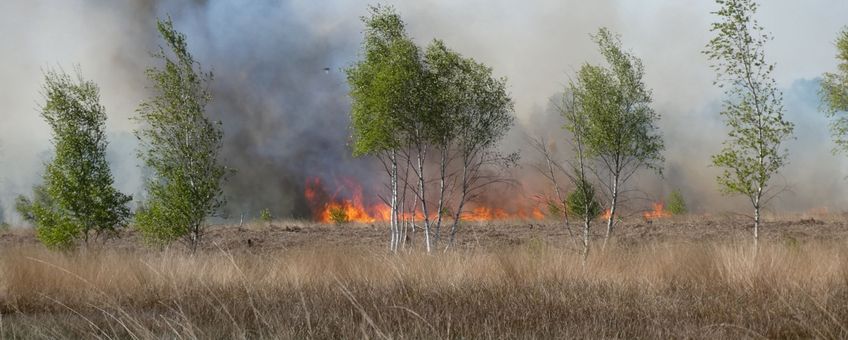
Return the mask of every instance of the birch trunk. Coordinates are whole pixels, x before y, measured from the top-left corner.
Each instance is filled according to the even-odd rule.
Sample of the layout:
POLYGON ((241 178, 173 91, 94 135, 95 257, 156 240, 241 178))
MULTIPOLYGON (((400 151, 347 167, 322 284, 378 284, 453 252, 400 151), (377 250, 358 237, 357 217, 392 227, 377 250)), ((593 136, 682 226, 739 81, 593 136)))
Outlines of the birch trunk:
POLYGON ((425 190, 424 160, 426 156, 426 149, 422 149, 420 145, 418 148, 417 159, 418 177, 419 191, 418 196, 421 201, 424 224, 424 229, 426 250, 429 254, 431 251, 431 242, 430 233, 431 235, 429 213, 427 206, 425 190))
POLYGON ((587 260, 589 252, 589 241, 590 237, 589 233, 590 229, 590 219, 588 216, 588 209, 584 214, 585 216, 583 220, 583 228, 582 243, 583 247, 582 252, 582 265, 585 271, 587 264, 587 260))
MULTIPOLYGON (((465 201, 467 196, 468 188, 468 166, 463 166, 462 185, 462 191, 457 210, 454 215, 454 220, 451 227, 450 233, 450 237, 449 246, 453 245, 455 241, 455 237, 461 217, 461 213, 463 210, 465 201)), ((467 159, 465 163, 467 164, 467 159)))
POLYGON ((754 217, 753 240, 754 252, 756 255, 758 249, 759 229, 761 219, 760 208, 760 203, 762 192, 762 186, 758 186, 757 192, 757 196, 754 202, 754 217))
POLYGON ((602 249, 605 249, 608 242, 610 238, 614 228, 615 215, 616 211, 618 194, 619 178, 618 174, 615 174, 613 182, 613 188, 611 198, 610 213, 607 222, 607 229, 603 244, 602 249))
POLYGON ((391 168, 390 180, 391 182, 391 202, 390 221, 391 237, 390 250, 393 252, 397 251, 400 240, 399 237, 400 236, 398 222, 398 172, 396 151, 392 150, 390 154, 391 168))
POLYGON ((444 208, 444 199, 446 179, 447 153, 447 147, 445 146, 442 150, 441 158, 440 163, 440 173, 439 194, 437 215, 437 219, 434 228, 434 234, 433 246, 437 247, 440 240, 441 233, 440 233, 442 221, 442 212, 444 208))

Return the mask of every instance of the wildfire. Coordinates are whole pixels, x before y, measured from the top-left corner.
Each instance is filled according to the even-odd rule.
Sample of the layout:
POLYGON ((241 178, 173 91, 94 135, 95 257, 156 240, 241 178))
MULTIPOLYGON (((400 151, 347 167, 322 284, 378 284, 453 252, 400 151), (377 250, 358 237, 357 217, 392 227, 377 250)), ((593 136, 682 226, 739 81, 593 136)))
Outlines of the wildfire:
POLYGON ((610 218, 611 214, 611 210, 608 208, 604 210, 604 211, 601 215, 602 220, 607 220, 610 218))
POLYGON ((490 209, 490 208, 481 206, 474 209, 461 215, 462 219, 470 221, 477 221, 500 220, 506 219, 510 216, 502 209, 490 209))
POLYGON ((662 202, 652 203, 652 210, 647 211, 643 213, 644 220, 650 221, 671 216, 669 212, 664 209, 664 205, 662 202))
MULTIPOLYGON (((354 181, 348 179, 342 180, 335 191, 331 194, 327 191, 319 178, 309 178, 306 182, 304 195, 313 212, 313 217, 316 221, 324 223, 343 222, 349 222, 368 223, 389 221, 391 217, 391 208, 382 202, 368 204, 363 200, 362 187, 354 181)), ((511 212, 501 208, 493 208, 485 206, 477 206, 461 214, 462 219, 468 221, 487 221, 517 219, 530 220, 543 220, 545 216, 541 209, 536 207, 520 208, 511 212)), ((414 216, 416 220, 423 220, 423 212, 417 211, 414 216)), ((402 217, 409 220, 413 217, 411 213, 405 212, 402 217)))
POLYGON ((319 178, 308 178, 305 189, 304 196, 310 204, 312 208, 314 217, 318 222, 349 222, 370 223, 380 220, 389 220, 389 209, 382 205, 374 205, 370 207, 366 207, 363 203, 362 196, 362 188, 356 183, 350 180, 343 180, 341 186, 331 195, 327 194, 319 178), (351 199, 340 199, 336 197, 342 193, 346 193, 350 195, 351 199))

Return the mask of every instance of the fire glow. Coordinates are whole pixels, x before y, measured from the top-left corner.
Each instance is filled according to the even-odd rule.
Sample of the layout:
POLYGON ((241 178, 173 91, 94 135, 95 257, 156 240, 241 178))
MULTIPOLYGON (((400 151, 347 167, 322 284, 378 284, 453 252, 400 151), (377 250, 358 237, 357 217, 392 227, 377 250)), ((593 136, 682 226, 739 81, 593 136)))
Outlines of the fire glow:
POLYGON ((652 210, 646 211, 643 214, 643 218, 648 221, 651 221, 663 218, 669 217, 671 216, 670 212, 666 211, 662 202, 652 203, 652 210))
MULTIPOLYGON (((363 200, 363 191, 361 185, 350 179, 342 179, 331 194, 324 186, 320 178, 308 178, 305 185, 304 196, 309 204, 314 219, 319 222, 326 223, 341 222, 371 223, 389 221, 391 217, 391 209, 387 204, 380 202, 370 204, 363 200)), ((527 220, 544 220, 545 214, 537 207, 519 208, 511 211, 501 208, 495 208, 483 206, 477 206, 462 213, 461 219, 467 221, 527 220)), ((417 220, 423 220, 423 213, 417 210, 414 217, 411 213, 403 213, 403 218, 408 220, 413 218, 417 220)), ((434 214, 430 219, 436 219, 434 214)), ((450 215, 444 217, 450 219, 450 215)))
POLYGON ((351 180, 342 180, 341 186, 332 194, 328 194, 321 182, 320 178, 308 178, 305 185, 304 196, 309 203, 312 210, 314 219, 320 222, 332 222, 334 219, 334 215, 343 216, 344 220, 352 222, 365 223, 372 223, 377 221, 388 220, 390 216, 390 209, 382 204, 375 204, 368 207, 363 203, 361 186, 351 180), (351 195, 351 199, 342 199, 336 198, 343 193, 351 195))
MULTIPOLYGON (((642 214, 643 219, 646 221, 652 221, 664 218, 670 217, 671 213, 664 209, 664 203, 660 202, 652 203, 651 210, 645 211, 642 214)), ((602 212, 600 216, 601 220, 608 220, 611 213, 609 207, 602 212)))

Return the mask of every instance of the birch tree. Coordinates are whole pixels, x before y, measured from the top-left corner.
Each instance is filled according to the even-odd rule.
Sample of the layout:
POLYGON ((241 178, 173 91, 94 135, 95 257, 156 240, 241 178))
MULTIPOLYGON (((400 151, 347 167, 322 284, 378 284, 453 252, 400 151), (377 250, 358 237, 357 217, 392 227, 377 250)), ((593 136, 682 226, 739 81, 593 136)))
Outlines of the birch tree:
POLYGON ((836 42, 838 64, 836 72, 829 72, 824 74, 821 84, 821 94, 826 113, 831 120, 831 134, 837 146, 834 151, 844 152, 848 152, 848 116, 845 115, 848 113, 848 26, 840 34, 836 42))
POLYGON ((368 155, 375 155, 383 161, 390 179, 390 251, 397 251, 402 235, 399 225, 399 166, 400 150, 407 145, 408 131, 405 127, 411 125, 421 108, 418 104, 419 88, 422 84, 423 71, 421 57, 418 48, 405 32, 405 26, 399 15, 390 7, 378 7, 370 7, 370 16, 361 18, 366 25, 362 59, 346 70, 352 101, 351 122, 353 155, 357 156, 368 155))
POLYGON ((560 186, 560 181, 557 175, 563 169, 556 158, 555 153, 556 148, 555 144, 550 142, 544 137, 528 137, 529 145, 542 156, 543 160, 538 164, 531 165, 537 172, 548 180, 553 188, 554 193, 553 197, 544 197, 544 203, 546 203, 548 212, 552 215, 562 218, 567 230, 569 223, 565 198, 562 194, 566 191, 560 186))
POLYGON ((19 197, 16 206, 23 218, 35 224, 37 238, 50 248, 70 248, 80 239, 87 244, 90 236, 97 237, 105 233, 115 233, 126 225, 131 213, 126 204, 133 198, 119 192, 113 187, 114 181, 106 157, 107 142, 104 131, 106 118, 105 108, 99 103, 99 89, 93 82, 84 80, 77 70, 77 80, 62 72, 50 71, 45 74, 44 93, 45 101, 40 114, 52 129, 52 142, 55 149, 55 156, 46 166, 43 185, 35 187, 33 198, 19 197))
POLYGON ((765 45, 772 37, 754 20, 758 6, 753 0, 716 0, 721 9, 713 13, 718 16, 718 21, 712 24, 712 31, 715 35, 707 45, 704 53, 710 60, 712 69, 717 73, 716 84, 724 90, 725 98, 721 115, 729 129, 728 138, 723 144, 723 150, 712 157, 713 164, 723 170, 716 180, 725 194, 739 194, 745 196, 753 206, 753 237, 755 250, 758 242, 761 219, 761 209, 773 195, 767 195, 771 179, 787 163, 788 152, 781 144, 792 137, 794 125, 785 119, 781 93, 777 88, 773 75, 774 65, 767 62, 765 55, 765 45))
POLYGON ((399 224, 399 206, 406 204, 399 199, 400 168, 404 167, 403 183, 404 197, 408 188, 414 195, 410 216, 414 220, 420 206, 426 251, 431 252, 441 239, 443 219, 452 199, 448 189, 456 175, 447 169, 459 158, 463 171, 460 187, 459 209, 452 210, 455 224, 451 228, 453 236, 464 203, 490 179, 481 175, 482 169, 499 161, 506 161, 511 157, 498 155, 492 149, 512 124, 512 101, 506 93, 505 80, 492 77, 492 70, 447 48, 442 41, 434 40, 423 53, 406 34, 403 21, 392 7, 371 7, 371 15, 363 19, 366 26, 362 59, 347 70, 353 103, 351 121, 354 155, 375 155, 383 160, 390 179, 390 224, 391 234, 390 249, 396 250, 404 236, 399 224), (433 176, 428 169, 431 162, 438 165, 438 189, 431 194, 433 176), (410 169, 415 183, 410 185, 406 174, 410 169), (435 163, 431 159, 433 154, 439 157, 435 163))
POLYGON ((157 28, 168 49, 161 47, 154 57, 163 62, 163 66, 147 69, 147 75, 153 84, 152 88, 155 96, 140 104, 136 119, 143 125, 134 132, 141 142, 140 157, 153 174, 146 182, 148 199, 137 213, 136 220, 137 227, 148 240, 158 243, 167 243, 181 238, 194 253, 202 239, 206 217, 216 213, 223 204, 222 185, 231 171, 219 163, 219 155, 222 144, 223 132, 220 122, 214 122, 206 117, 205 107, 212 98, 208 86, 213 77, 212 73, 205 73, 189 52, 185 35, 175 30, 170 19, 157 21, 157 28))
POLYGON ((432 133, 433 143, 439 152, 438 185, 436 215, 433 227, 433 245, 437 247, 441 237, 441 229, 446 203, 446 193, 448 178, 447 168, 453 159, 452 155, 454 139, 460 131, 454 119, 463 108, 468 82, 464 59, 457 53, 447 48, 441 40, 434 40, 427 48, 424 58, 431 92, 426 95, 432 99, 430 107, 431 114, 438 115, 439 119, 433 119, 429 129, 432 133))
POLYGON ((661 173, 664 144, 656 124, 660 117, 650 106, 652 101, 651 92, 643 82, 644 70, 641 60, 621 48, 620 38, 605 28, 601 28, 593 38, 598 45, 601 53, 609 65, 608 67, 584 64, 578 72, 576 81, 571 86, 576 109, 581 113, 579 119, 585 119, 585 123, 571 133, 579 134, 586 158, 597 160, 600 179, 609 198, 609 213, 604 241, 604 246, 613 233, 623 185, 640 169, 649 168, 661 173))
POLYGON ((591 169, 587 157, 585 138, 588 134, 589 124, 589 117, 588 112, 593 102, 583 102, 583 96, 576 95, 578 89, 581 85, 579 80, 570 82, 568 92, 563 98, 562 105, 558 107, 565 120, 563 127, 569 132, 572 138, 571 143, 575 157, 571 162, 572 174, 566 173, 571 180, 575 188, 565 199, 566 213, 579 218, 582 223, 582 250, 581 254, 582 262, 585 269, 590 248, 590 235, 591 223, 601 212, 600 205, 597 201, 594 187, 587 176, 591 169))
MULTIPOLYGON (((434 123, 440 154, 438 209, 442 212, 446 204, 445 188, 449 175, 446 170, 455 153, 460 174, 456 175, 459 196, 453 211, 449 246, 454 243, 455 238, 465 205, 468 201, 474 200, 484 187, 504 180, 495 170, 516 163, 518 154, 503 155, 496 150, 498 143, 506 134, 514 123, 513 103, 506 90, 506 79, 493 77, 491 68, 470 58, 466 58, 446 47, 442 41, 435 40, 428 48, 425 58, 434 86, 438 119, 434 123)), ((434 244, 438 243, 442 221, 442 213, 436 219, 434 244)))

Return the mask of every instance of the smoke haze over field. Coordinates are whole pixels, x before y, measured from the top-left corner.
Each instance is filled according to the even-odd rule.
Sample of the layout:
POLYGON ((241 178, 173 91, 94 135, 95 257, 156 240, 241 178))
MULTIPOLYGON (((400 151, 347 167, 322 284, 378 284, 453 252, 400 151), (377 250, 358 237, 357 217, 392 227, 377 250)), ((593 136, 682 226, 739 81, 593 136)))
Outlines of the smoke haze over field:
MULTIPOLYGON (((110 160, 120 190, 141 196, 142 172, 135 159, 134 123, 130 119, 139 102, 148 95, 144 69, 155 64, 149 54, 159 43, 155 28, 155 18, 171 15, 177 29, 187 34, 189 48, 205 69, 215 72, 210 115, 224 122, 225 138, 224 162, 239 169, 226 189, 229 214, 255 214, 259 209, 270 208, 279 216, 304 216, 308 210, 302 197, 306 177, 356 178, 367 188, 377 188, 383 176, 373 159, 352 159, 347 147, 349 98, 342 69, 358 58, 362 27, 359 17, 365 14, 369 1, 214 1, 11 1, 0 2, 0 45, 6 49, 0 60, 0 201, 9 219, 13 197, 31 192, 31 186, 40 181, 43 161, 49 156, 49 129, 38 114, 43 69, 57 66, 69 71, 78 63, 84 76, 97 82, 109 116, 110 160)), ((733 210, 740 200, 721 197, 714 180, 716 169, 708 167, 710 155, 718 150, 726 132, 718 117, 721 95, 701 51, 710 37, 712 1, 687 2, 672 0, 623 1, 468 1, 430 0, 426 1, 383 1, 396 7, 405 20, 410 33, 421 46, 438 37, 450 47, 493 67, 496 75, 508 77, 520 125, 507 139, 506 150, 521 150, 524 163, 532 163, 536 157, 526 143, 526 133, 562 141, 561 121, 551 109, 549 103, 583 62, 600 63, 600 57, 588 35, 604 25, 621 34, 624 45, 645 61, 647 86, 653 89, 656 110, 663 115, 660 125, 667 144, 665 179, 644 172, 632 186, 657 199, 673 188, 680 188, 695 211, 733 210)), ((848 201, 843 189, 847 187, 844 156, 832 156, 826 121, 818 111, 817 76, 836 67, 834 39, 848 17, 848 2, 843 0, 797 1, 762 1, 759 21, 775 38, 767 47, 766 56, 777 63, 776 77, 784 92, 787 117, 796 124, 796 140, 789 142, 790 163, 779 180, 791 189, 772 205, 774 209, 803 210, 819 206, 841 211, 848 201)), ((517 174, 521 178, 534 176, 527 165, 517 174)))

